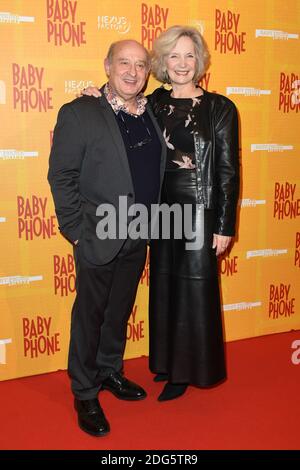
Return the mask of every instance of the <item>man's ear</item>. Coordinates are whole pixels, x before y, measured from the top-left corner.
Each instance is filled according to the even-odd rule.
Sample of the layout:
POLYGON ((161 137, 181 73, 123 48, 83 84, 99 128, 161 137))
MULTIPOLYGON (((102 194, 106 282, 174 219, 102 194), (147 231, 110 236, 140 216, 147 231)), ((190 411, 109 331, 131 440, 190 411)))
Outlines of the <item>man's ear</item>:
POLYGON ((108 58, 105 58, 104 61, 104 66, 107 77, 111 76, 110 75, 110 64, 108 58))

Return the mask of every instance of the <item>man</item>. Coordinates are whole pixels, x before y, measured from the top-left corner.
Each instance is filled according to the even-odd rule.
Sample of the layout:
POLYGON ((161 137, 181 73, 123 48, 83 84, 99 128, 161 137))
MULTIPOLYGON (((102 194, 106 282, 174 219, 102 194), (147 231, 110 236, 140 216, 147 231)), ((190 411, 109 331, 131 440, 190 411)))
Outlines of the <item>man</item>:
MULTIPOLYGON (((127 235, 125 240, 119 236, 100 239, 97 235, 96 228, 99 221, 95 211, 103 204, 111 204, 115 209, 117 221, 128 214, 119 213, 119 196, 126 198, 127 206, 140 202, 150 209, 151 204, 158 202, 165 164, 165 149, 162 136, 142 91, 150 69, 149 55, 142 45, 132 39, 112 44, 104 63, 109 82, 101 88, 102 96, 96 100, 92 97, 84 96, 64 105, 59 112, 51 151, 48 177, 54 200, 60 231, 73 243, 77 277, 77 293, 72 312, 70 345, 68 367, 80 428, 91 435, 102 436, 110 432, 109 424, 98 401, 98 393, 100 389, 110 390, 118 399, 139 400, 146 397, 146 393, 141 387, 125 378, 122 372, 127 322, 132 309, 140 276, 144 266, 146 251, 146 239, 133 240, 127 235)), ((126 226, 131 222, 127 219, 126 226)))

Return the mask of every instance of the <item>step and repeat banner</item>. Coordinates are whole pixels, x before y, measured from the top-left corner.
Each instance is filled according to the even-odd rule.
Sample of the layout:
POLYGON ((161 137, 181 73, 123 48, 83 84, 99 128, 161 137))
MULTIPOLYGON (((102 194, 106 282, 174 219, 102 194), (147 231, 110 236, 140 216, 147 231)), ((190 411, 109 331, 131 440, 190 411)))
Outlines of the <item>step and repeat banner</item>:
MULTIPOLYGON (((226 95, 238 106, 241 124, 241 170, 242 174, 238 237, 231 252, 219 261, 226 341, 286 331, 300 328, 300 91, 299 42, 300 0, 233 1, 169 0, 146 1, 132 0, 0 0, 0 109, 1 117, 0 172, 0 376, 2 380, 66 368, 71 309, 75 293, 75 271, 71 245, 59 234, 51 193, 47 182, 48 160, 57 113, 63 103, 73 100, 83 87, 103 84, 106 79, 103 66, 103 60, 111 42, 132 37, 151 49, 154 38, 171 25, 188 24, 199 28, 208 43, 212 57, 211 66, 200 83, 204 89, 226 95)), ((147 319, 149 266, 147 261, 140 283, 138 295, 128 324, 126 359, 148 354, 148 326, 147 319)), ((147 88, 149 92, 159 85, 152 77, 147 88)))

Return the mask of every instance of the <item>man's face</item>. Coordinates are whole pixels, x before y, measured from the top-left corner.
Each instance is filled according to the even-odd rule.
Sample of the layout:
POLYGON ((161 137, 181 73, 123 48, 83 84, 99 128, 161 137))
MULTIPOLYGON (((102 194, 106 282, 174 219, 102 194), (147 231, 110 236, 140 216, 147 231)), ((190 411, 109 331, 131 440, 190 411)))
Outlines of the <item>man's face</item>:
POLYGON ((109 78, 109 82, 115 92, 126 101, 135 98, 142 89, 144 85, 149 72, 146 53, 143 47, 134 41, 125 41, 116 45, 111 62, 109 62, 106 58, 104 63, 106 72, 109 78))

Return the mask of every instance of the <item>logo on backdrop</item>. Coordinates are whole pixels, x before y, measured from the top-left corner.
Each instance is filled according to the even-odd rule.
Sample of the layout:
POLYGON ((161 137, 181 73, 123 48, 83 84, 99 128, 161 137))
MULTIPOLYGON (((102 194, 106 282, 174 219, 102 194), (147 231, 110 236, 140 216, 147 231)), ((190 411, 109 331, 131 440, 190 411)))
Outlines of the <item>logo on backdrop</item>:
POLYGON ((266 200, 259 200, 247 198, 239 200, 239 204, 242 208, 249 207, 255 207, 258 205, 264 205, 266 204, 266 200))
POLYGON ((290 33, 279 30, 256 29, 255 34, 255 38, 262 37, 267 37, 271 38, 275 40, 284 40, 295 39, 299 39, 299 35, 294 33, 290 33))
POLYGON ((2 80, 0 80, 0 104, 4 104, 5 106, 6 102, 6 83, 2 80))
POLYGON ((57 46, 61 46, 65 44, 69 44, 73 47, 79 47, 84 44, 86 44, 86 21, 78 21, 77 16, 77 9, 78 1, 68 0, 46 0, 47 16, 47 41, 57 46))
POLYGON ((297 199, 296 195, 296 191, 297 185, 287 182, 283 184, 275 181, 274 196, 273 218, 280 220, 288 218, 290 219, 294 219, 300 215, 300 198, 297 199))
POLYGON ((223 11, 216 9, 215 12, 215 50, 221 53, 227 53, 240 54, 246 51, 246 32, 241 32, 239 24, 241 15, 233 12, 229 10, 223 11))
POLYGON ((226 92, 227 96, 234 94, 238 95, 251 96, 271 95, 271 90, 259 89, 257 89, 253 87, 226 87, 226 92))
POLYGON ((126 16, 109 16, 105 15, 107 16, 98 16, 98 30, 106 30, 115 31, 119 33, 120 34, 125 34, 129 32, 131 28, 131 23, 126 16))
POLYGON ((250 310, 254 308, 259 307, 263 304, 261 303, 263 302, 257 301, 253 302, 242 302, 231 304, 227 304, 223 305, 223 311, 243 310, 250 310))
POLYGON ((7 345, 12 343, 12 339, 10 338, 6 338, 8 339, 0 339, 0 364, 6 365, 5 364, 7 363, 6 356, 7 350, 6 352, 7 346, 7 345))
POLYGON ((12 67, 13 93, 13 108, 18 109, 22 112, 28 112, 31 110, 36 110, 40 112, 45 112, 50 109, 53 109, 52 100, 52 96, 53 88, 47 87, 43 89, 44 71, 45 71, 44 67, 37 67, 31 64, 23 66, 13 62, 12 67))
POLYGON ((32 240, 35 238, 49 239, 57 234, 56 229, 56 216, 54 215, 47 216, 46 212, 47 210, 48 197, 40 197, 36 195, 32 195, 31 197, 24 197, 18 194, 17 199, 18 229, 18 238, 26 240, 32 240))
POLYGON ((24 357, 29 358, 36 358, 42 356, 51 356, 60 351, 60 333, 52 331, 52 317, 47 317, 37 316, 33 319, 27 317, 23 317, 22 322, 23 337, 24 357))
POLYGON ((260 250, 250 250, 246 252, 246 259, 248 259, 256 257, 270 257, 282 255, 288 253, 288 250, 286 249, 262 249, 260 250))
POLYGON ((35 17, 31 16, 23 16, 16 14, 15 14, 8 12, 0 12, 0 23, 11 23, 15 24, 26 23, 32 23, 35 21, 35 17))
POLYGON ((88 87, 89 86, 95 86, 92 80, 65 80, 64 85, 64 89, 65 93, 69 94, 73 94, 75 95, 80 94, 81 90, 88 87))
POLYGON ((40 281, 44 280, 42 275, 28 276, 14 275, 15 276, 10 276, 0 277, 0 285, 10 286, 23 285, 28 285, 32 282, 40 281))
POLYGON ((189 23, 191 26, 196 28, 196 30, 197 28, 203 37, 205 30, 205 21, 201 19, 192 19, 189 23))
POLYGON ((142 339, 144 338, 144 320, 138 320, 138 316, 137 314, 138 310, 138 306, 134 305, 133 309, 130 316, 129 320, 127 324, 127 331, 126 338, 127 340, 131 340, 133 342, 138 342, 142 339))
POLYGON ((300 232, 296 232, 295 248, 295 252, 294 265, 299 267, 300 269, 300 232))
POLYGON ((219 273, 228 277, 233 276, 238 273, 238 256, 235 256, 231 258, 230 255, 226 255, 228 256, 221 256, 218 261, 218 265, 219 273))
POLYGON ((74 259, 72 255, 68 254, 69 255, 65 256, 53 255, 54 279, 54 294, 62 297, 67 296, 75 292, 75 280, 76 280, 74 259))
POLYGON ((0 160, 25 160, 23 159, 32 157, 35 158, 39 156, 39 153, 36 151, 27 151, 12 149, 0 149, 0 160))
POLYGON ((289 317, 295 313, 295 297, 292 297, 291 290, 291 284, 285 284, 281 283, 277 285, 273 284, 270 285, 269 294, 269 319, 276 319, 284 317, 289 317))
POLYGON ((279 111, 284 112, 282 113, 287 113, 291 112, 298 113, 300 109, 300 81, 299 76, 293 73, 289 74, 282 73, 280 73, 279 86, 279 111))
POLYGON ((141 3, 141 41, 144 47, 151 51, 153 45, 153 41, 167 28, 167 23, 169 8, 163 8, 156 4, 153 6, 148 5, 145 3, 141 3))
POLYGON ((281 153, 285 151, 293 150, 295 146, 291 145, 284 145, 273 143, 270 143, 266 144, 251 144, 251 153, 257 151, 263 151, 281 153))

